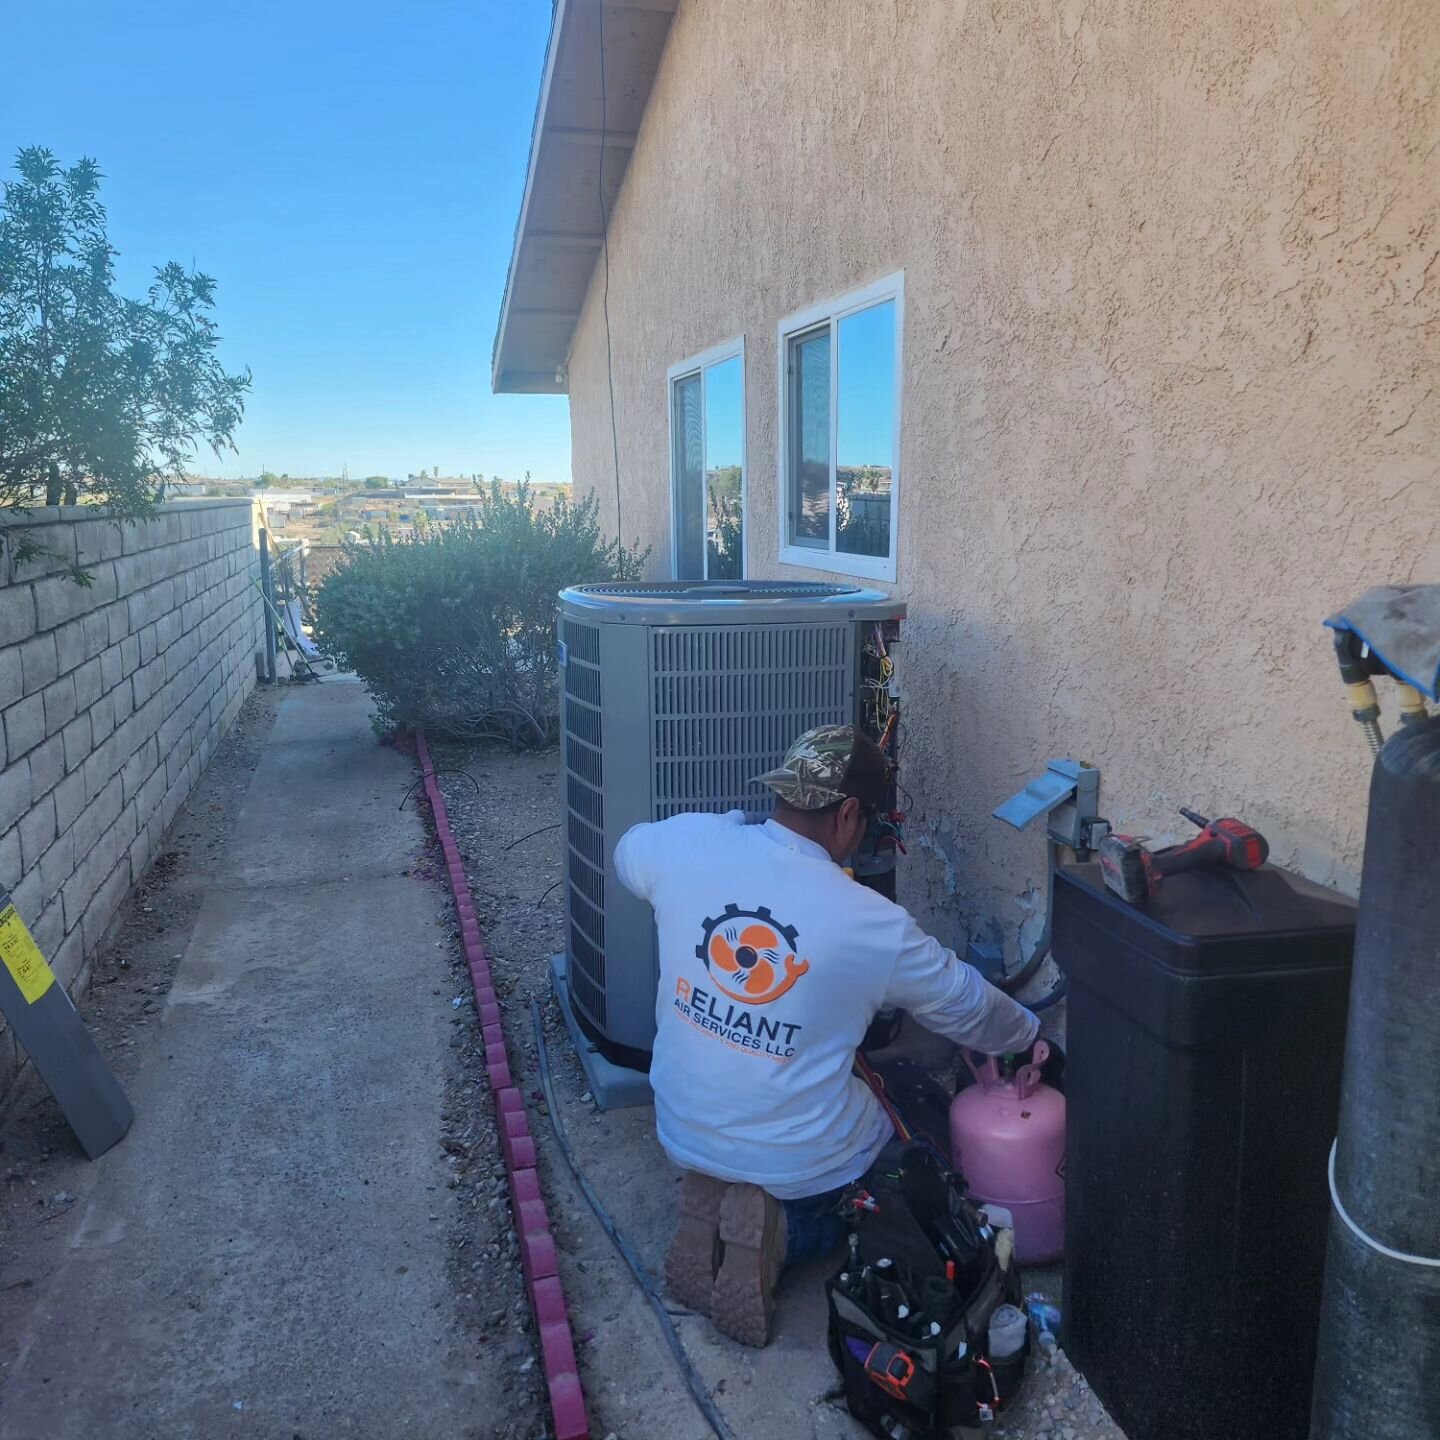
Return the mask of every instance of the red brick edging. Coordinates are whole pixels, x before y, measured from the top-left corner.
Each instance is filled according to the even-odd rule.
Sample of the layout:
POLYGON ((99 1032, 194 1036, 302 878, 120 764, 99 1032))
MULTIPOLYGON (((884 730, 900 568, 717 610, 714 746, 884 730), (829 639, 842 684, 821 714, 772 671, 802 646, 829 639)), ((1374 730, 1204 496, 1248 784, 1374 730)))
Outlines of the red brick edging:
POLYGON ((426 793, 448 873, 485 1046, 485 1057, 508 1178, 523 1270, 538 1331, 555 1432, 555 1440, 589 1440, 590 1434, 554 1241, 536 1167, 536 1148, 521 1095, 513 1080, 501 1025, 500 1009, 466 876, 423 732, 417 731, 414 736, 426 793))

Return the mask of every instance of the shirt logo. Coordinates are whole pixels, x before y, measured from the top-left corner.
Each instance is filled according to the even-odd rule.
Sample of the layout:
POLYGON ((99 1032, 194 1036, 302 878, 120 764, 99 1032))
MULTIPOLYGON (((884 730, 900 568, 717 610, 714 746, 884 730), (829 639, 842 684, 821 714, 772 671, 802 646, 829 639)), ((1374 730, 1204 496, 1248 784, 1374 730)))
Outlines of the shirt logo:
POLYGON ((777 923, 767 906, 748 911, 729 903, 720 916, 705 920, 702 941, 696 948, 696 956, 702 960, 714 988, 731 999, 752 1005, 766 1005, 785 995, 810 968, 808 961, 796 958, 798 933, 794 927, 777 923))

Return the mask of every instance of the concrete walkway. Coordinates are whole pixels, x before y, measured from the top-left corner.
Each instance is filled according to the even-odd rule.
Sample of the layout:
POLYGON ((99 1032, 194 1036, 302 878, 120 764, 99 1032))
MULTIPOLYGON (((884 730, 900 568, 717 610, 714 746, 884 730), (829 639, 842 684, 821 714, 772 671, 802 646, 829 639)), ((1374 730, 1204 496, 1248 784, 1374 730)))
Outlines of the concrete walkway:
POLYGON ((473 1434, 491 1399, 467 1361, 446 1276, 446 1231, 453 1202, 441 1179, 439 1138, 450 1025, 433 987, 450 984, 435 922, 442 898, 430 882, 405 875, 425 841, 419 815, 396 808, 415 771, 403 756, 376 746, 363 689, 342 680, 288 693, 229 845, 212 873, 159 1028, 152 1025, 132 1095, 138 1119, 129 1137, 99 1162, 64 1264, 44 1281, 0 1410, 0 1432, 9 1439, 254 1436, 272 1440, 415 1436, 438 1440, 473 1434))

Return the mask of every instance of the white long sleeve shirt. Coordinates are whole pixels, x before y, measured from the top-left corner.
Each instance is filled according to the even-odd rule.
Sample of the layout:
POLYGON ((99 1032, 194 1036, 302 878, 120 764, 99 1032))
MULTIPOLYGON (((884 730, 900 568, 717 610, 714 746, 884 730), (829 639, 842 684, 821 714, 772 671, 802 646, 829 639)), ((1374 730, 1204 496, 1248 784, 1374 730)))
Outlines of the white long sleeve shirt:
POLYGON ((778 824, 746 825, 739 811, 723 816, 690 814, 632 828, 617 845, 614 865, 623 884, 653 905, 658 929, 660 974, 652 1077, 659 1140, 676 1164, 727 1180, 757 1183, 781 1199, 803 1198, 846 1184, 866 1171, 892 1132, 868 1086, 851 1074, 855 1053, 874 1014, 884 1007, 902 1007, 927 1027, 965 1046, 992 1054, 1024 1049, 1039 1033, 1036 1017, 923 932, 907 911, 850 878, 820 846, 778 824))

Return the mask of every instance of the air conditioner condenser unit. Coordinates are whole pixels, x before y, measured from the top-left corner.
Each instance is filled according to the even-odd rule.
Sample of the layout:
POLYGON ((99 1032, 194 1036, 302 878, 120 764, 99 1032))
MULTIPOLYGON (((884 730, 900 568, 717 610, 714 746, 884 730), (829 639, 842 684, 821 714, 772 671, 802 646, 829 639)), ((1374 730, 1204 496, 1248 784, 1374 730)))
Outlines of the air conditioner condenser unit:
POLYGON ((651 909, 621 886, 612 867, 615 844, 632 825, 687 811, 769 811, 769 794, 753 778, 778 764, 792 739, 814 725, 873 721, 874 711, 861 698, 874 692, 876 654, 892 655, 905 603, 859 586, 789 581, 629 582, 571 587, 559 595, 566 946, 562 997, 572 1020, 608 1061, 637 1070, 647 1069, 654 1030, 659 957, 651 909))

